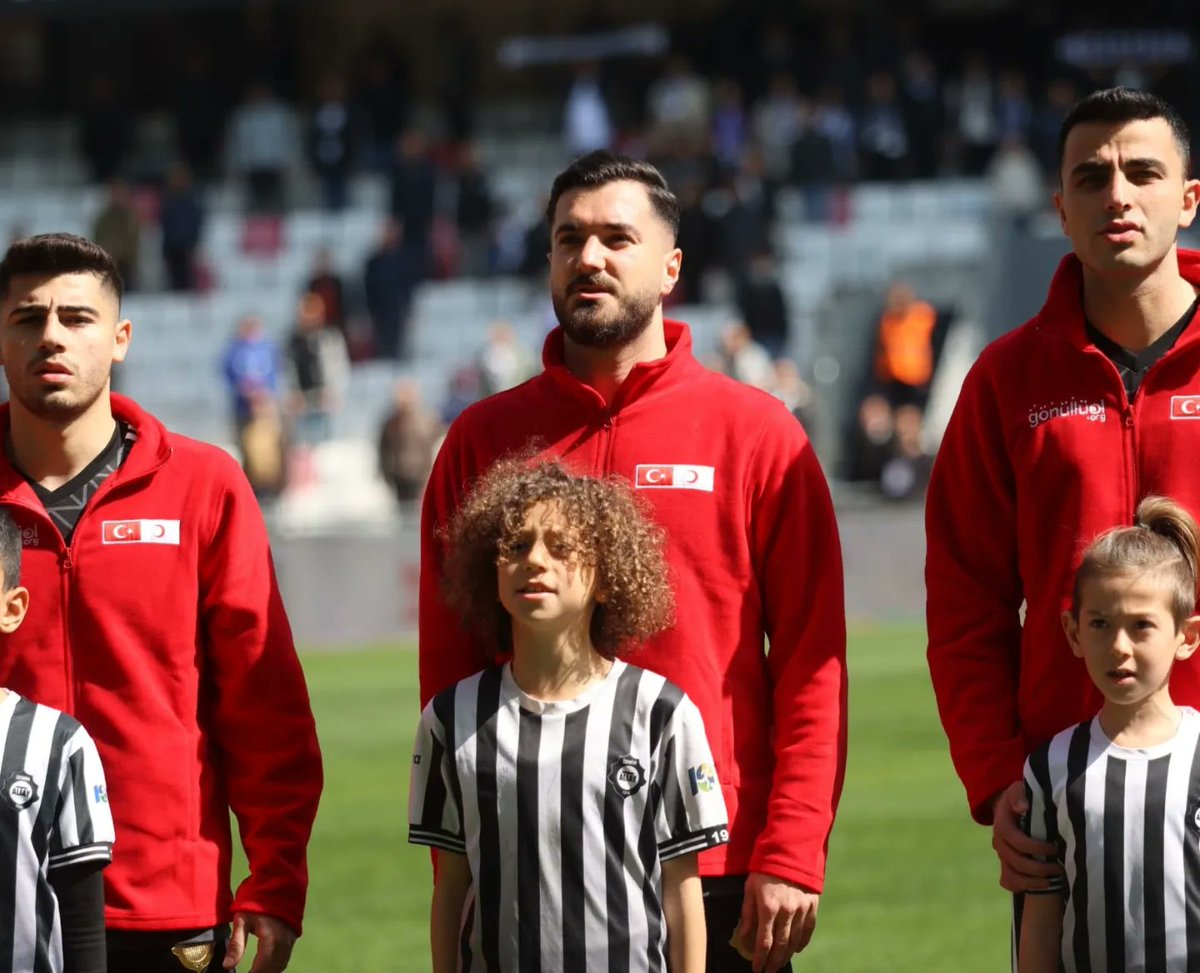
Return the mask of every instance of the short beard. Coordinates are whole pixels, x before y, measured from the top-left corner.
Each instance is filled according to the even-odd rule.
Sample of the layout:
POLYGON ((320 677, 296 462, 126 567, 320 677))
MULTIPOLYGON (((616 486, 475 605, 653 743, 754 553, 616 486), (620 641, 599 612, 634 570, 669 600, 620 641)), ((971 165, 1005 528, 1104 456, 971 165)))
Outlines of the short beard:
POLYGON ((619 303, 616 312, 608 319, 601 318, 600 303, 586 303, 577 306, 572 310, 567 307, 567 297, 554 297, 553 304, 556 316, 566 335, 577 345, 596 348, 611 348, 626 345, 640 337, 648 329, 659 302, 659 295, 647 293, 643 295, 635 295, 619 303))
POLYGON ((39 419, 56 426, 65 426, 88 411, 102 393, 102 389, 86 401, 63 399, 53 393, 46 397, 22 394, 21 389, 10 387, 10 394, 19 401, 24 410, 39 419))

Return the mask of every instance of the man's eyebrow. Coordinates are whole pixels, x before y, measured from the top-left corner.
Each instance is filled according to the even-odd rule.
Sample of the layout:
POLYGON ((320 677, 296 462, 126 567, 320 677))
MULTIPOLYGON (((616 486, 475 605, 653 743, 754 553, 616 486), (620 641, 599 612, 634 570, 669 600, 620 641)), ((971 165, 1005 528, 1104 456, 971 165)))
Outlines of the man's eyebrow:
MULTIPOLYGON (((1087 160, 1076 165, 1071 171, 1071 176, 1082 176, 1106 174, 1112 171, 1113 163, 1097 160, 1087 160)), ((1153 157, 1137 157, 1124 160, 1122 169, 1151 169, 1158 172, 1166 172, 1166 167, 1163 161, 1153 157)))
MULTIPOLYGON (((588 224, 588 226, 618 232, 623 232, 632 235, 638 235, 637 227, 631 224, 620 222, 606 222, 608 223, 588 224)), ((574 223, 567 222, 559 225, 555 230, 556 236, 566 232, 579 232, 580 226, 574 223)))
MULTIPOLYGON (((85 305, 59 305, 57 309, 59 313, 82 314, 89 314, 97 317, 99 313, 95 308, 85 305)), ((10 316, 17 315, 27 312, 45 312, 49 309, 47 305, 36 301, 19 305, 10 312, 10 316)))

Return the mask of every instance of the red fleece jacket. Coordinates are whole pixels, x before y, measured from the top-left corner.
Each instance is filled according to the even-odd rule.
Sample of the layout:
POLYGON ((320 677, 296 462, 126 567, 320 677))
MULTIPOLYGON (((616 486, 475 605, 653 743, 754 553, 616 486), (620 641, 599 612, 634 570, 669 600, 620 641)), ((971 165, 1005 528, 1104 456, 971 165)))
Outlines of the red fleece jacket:
MULTIPOLYGON (((27 482, 0 453, 0 499, 23 531, 22 582, 31 592, 30 610, 21 628, 0 646, 0 685, 75 716, 94 738, 104 762, 117 837, 113 862, 105 872, 107 925, 128 930, 186 929, 227 921, 232 909, 269 914, 300 930, 307 884, 306 849, 322 785, 321 760, 305 683, 274 575, 265 527, 251 489, 234 460, 221 450, 169 432, 127 398, 113 396, 113 413, 136 430, 137 438, 122 466, 105 480, 83 510, 69 548, 27 482), (230 808, 236 814, 251 873, 230 901, 230 808)), ((6 405, 0 412, 0 428, 8 429, 6 405)))
MULTIPOLYGON (((1106 528, 1132 523, 1138 501, 1148 494, 1167 495, 1200 515, 1200 329, 1194 320, 1176 343, 1147 373, 1130 403, 1115 365, 1087 339, 1082 306, 1082 268, 1073 254, 1062 260, 1042 309, 1032 320, 988 346, 968 375, 936 460, 926 501, 928 662, 951 754, 976 819, 990 821, 990 798, 1021 777, 1026 754, 1061 730, 1096 714, 1102 702, 1081 661, 1072 655, 1060 624, 1060 613, 1069 606, 1074 573, 1085 547, 1106 528)), ((1200 667, 1192 660, 1176 666, 1171 685, 1176 702, 1200 707, 1200 667)), ((1200 285, 1200 253, 1179 251, 1179 268, 1186 279, 1200 285)))
POLYGON ((703 368, 693 357, 687 327, 667 321, 667 357, 635 366, 610 405, 564 367, 561 329, 547 337, 543 375, 468 408, 449 430, 425 494, 420 602, 421 703, 486 664, 480 647, 463 629, 439 596, 444 551, 436 535, 462 500, 467 485, 496 459, 538 437, 549 455, 563 456, 579 473, 623 475, 635 483, 668 533, 668 554, 677 601, 677 626, 653 640, 634 657, 638 664, 659 671, 682 687, 701 709, 731 818, 731 843, 701 854, 701 872, 710 875, 765 871, 818 891, 823 887, 826 847, 844 775, 846 732, 845 621, 840 545, 826 481, 801 426, 776 399, 703 368))

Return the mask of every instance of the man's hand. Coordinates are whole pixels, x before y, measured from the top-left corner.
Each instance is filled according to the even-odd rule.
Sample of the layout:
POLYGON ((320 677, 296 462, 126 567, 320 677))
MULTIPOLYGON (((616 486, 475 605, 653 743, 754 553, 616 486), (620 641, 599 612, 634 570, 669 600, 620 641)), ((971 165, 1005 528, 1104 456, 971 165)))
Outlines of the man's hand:
POLYGON ((819 895, 778 877, 760 873, 751 873, 746 881, 741 920, 733 939, 753 951, 752 966, 755 973, 774 973, 782 968, 792 956, 806 947, 814 931, 819 903, 819 895))
POLYGON ((258 938, 257 951, 249 973, 281 973, 287 967, 297 936, 290 926, 278 919, 257 913, 237 912, 234 917, 231 936, 223 963, 225 969, 233 969, 241 960, 246 950, 247 933, 258 938))
POLYGON ((1016 893, 1048 889, 1051 879, 1062 874, 1062 870, 1055 860, 1057 849, 1053 844, 1034 839, 1024 833, 1020 824, 1020 817, 1029 810, 1024 783, 1018 780, 998 794, 993 803, 993 833, 992 844, 1001 862, 1000 885, 1008 891, 1016 893))

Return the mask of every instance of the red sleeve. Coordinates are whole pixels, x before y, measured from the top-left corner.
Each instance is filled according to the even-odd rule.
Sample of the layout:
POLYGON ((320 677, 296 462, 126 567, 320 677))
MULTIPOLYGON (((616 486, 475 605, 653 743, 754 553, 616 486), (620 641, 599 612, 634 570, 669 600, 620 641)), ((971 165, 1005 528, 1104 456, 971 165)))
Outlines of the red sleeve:
POLYGON ((928 662, 941 717, 955 767, 965 787, 973 816, 982 823, 989 823, 993 795, 1021 778, 1025 752, 1020 736, 1017 706, 1022 592, 1018 566, 1015 482, 997 397, 984 358, 969 373, 936 459, 928 492, 926 512, 927 554, 926 562, 928 662))
POLYGON ((753 851, 750 868, 792 881, 818 893, 823 887, 827 845, 844 780, 847 732, 846 639, 842 561, 838 530, 825 476, 802 428, 788 415, 785 425, 770 429, 755 454, 759 495, 751 498, 751 531, 755 568, 764 597, 764 626, 769 642, 767 664, 773 686, 775 768, 765 828, 753 851))
POLYGON ((213 733, 219 752, 217 763, 230 805, 236 817, 251 873, 236 892, 233 908, 280 918, 300 933, 307 888, 306 850, 322 787, 321 757, 307 689, 274 573, 267 532, 257 503, 241 471, 231 461, 216 502, 214 531, 203 554, 200 568, 202 635, 207 658, 208 680, 216 689, 211 715, 213 733))
POLYGON ((486 657, 479 640, 465 630, 458 618, 445 603, 441 591, 444 557, 444 546, 441 532, 460 503, 471 480, 481 471, 469 468, 461 422, 452 425, 437 456, 424 494, 421 529, 421 563, 419 587, 419 667, 420 703, 423 708, 433 696, 485 667, 486 657))

